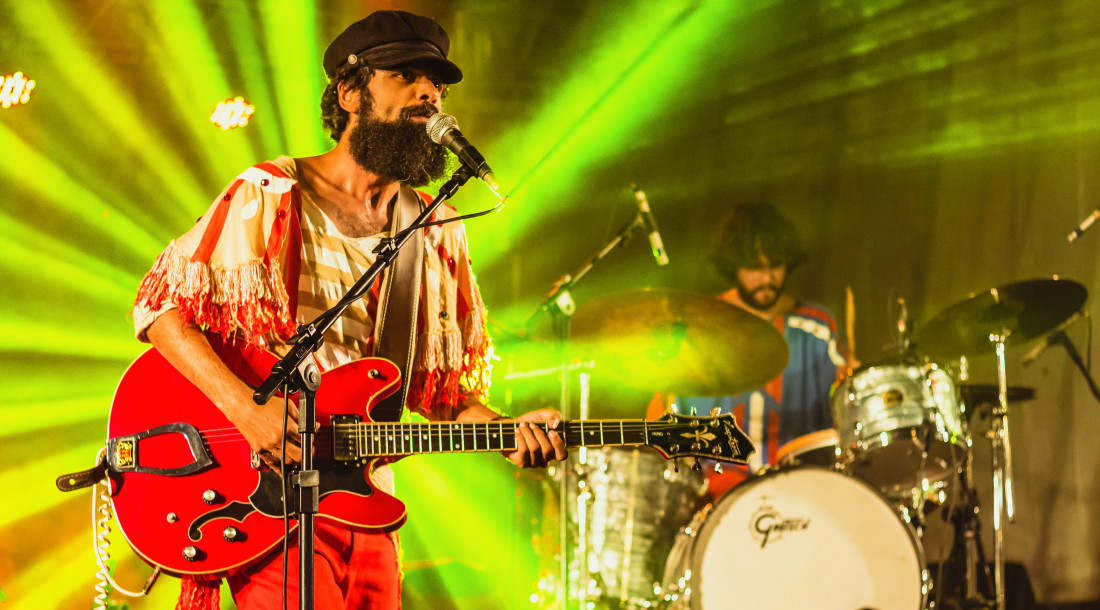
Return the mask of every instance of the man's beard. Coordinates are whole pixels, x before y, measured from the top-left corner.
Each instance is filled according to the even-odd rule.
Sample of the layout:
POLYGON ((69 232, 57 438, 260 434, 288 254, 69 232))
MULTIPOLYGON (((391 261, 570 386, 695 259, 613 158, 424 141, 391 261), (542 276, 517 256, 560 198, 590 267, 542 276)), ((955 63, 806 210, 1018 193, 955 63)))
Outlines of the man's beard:
POLYGON ((742 302, 754 309, 760 311, 765 311, 774 305, 783 294, 784 285, 767 285, 758 287, 751 291, 749 290, 739 282, 737 282, 737 291, 742 302), (766 300, 762 300, 758 295, 763 288, 770 288, 773 292, 773 296, 766 300))
POLYGON ((423 124, 411 121, 413 116, 430 116, 437 111, 429 104, 403 108, 397 121, 386 121, 375 118, 371 111, 372 103, 365 91, 360 106, 360 121, 349 134, 350 153, 357 164, 364 169, 385 178, 416 186, 425 185, 445 174, 449 166, 445 148, 432 142, 423 124))

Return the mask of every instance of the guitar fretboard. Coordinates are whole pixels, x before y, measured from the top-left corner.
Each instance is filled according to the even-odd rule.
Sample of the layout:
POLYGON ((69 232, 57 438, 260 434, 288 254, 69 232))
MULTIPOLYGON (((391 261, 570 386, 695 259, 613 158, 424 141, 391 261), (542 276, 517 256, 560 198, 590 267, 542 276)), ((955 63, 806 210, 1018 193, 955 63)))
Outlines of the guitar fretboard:
MULTIPOLYGON (((336 459, 354 459, 377 456, 402 456, 416 454, 468 452, 494 452, 516 450, 516 422, 370 423, 340 423, 333 421, 336 459)), ((668 424, 642 420, 578 420, 562 422, 556 430, 563 438, 567 447, 642 445, 650 444, 650 434, 660 434, 668 424)), ((533 423, 545 431, 547 423, 533 423)))

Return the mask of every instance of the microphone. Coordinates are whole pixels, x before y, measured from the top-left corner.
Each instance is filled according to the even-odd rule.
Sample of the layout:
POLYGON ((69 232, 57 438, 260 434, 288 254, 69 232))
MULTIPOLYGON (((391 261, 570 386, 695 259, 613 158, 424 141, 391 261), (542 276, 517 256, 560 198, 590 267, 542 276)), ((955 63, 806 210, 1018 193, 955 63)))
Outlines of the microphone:
POLYGON ((1089 229, 1094 222, 1100 218, 1100 208, 1097 208, 1079 224, 1077 228, 1072 231, 1068 236, 1068 241, 1073 242, 1082 235, 1085 231, 1089 229))
POLYGON ((667 265, 669 260, 661 239, 656 222, 651 212, 644 192, 635 185, 632 184, 641 219, 646 231, 648 232, 648 239, 650 243, 653 254, 659 266, 667 265))
POLYGON ((459 158, 464 165, 475 172, 478 178, 487 184, 499 196, 500 188, 490 167, 477 149, 468 142, 459 129, 456 119, 451 115, 440 112, 430 117, 426 125, 427 130, 432 141, 446 147, 459 158))

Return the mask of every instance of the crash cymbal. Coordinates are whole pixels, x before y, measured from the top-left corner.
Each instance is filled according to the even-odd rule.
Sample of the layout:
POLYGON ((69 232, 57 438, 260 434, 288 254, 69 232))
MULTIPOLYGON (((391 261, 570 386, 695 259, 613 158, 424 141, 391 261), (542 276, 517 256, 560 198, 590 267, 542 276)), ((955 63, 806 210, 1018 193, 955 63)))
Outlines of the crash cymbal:
POLYGON ((739 307, 713 297, 685 291, 657 289, 644 289, 607 295, 585 303, 573 318, 572 339, 577 349, 592 356, 596 363, 595 376, 606 376, 636 389, 667 392, 688 396, 712 396, 732 394, 760 387, 782 372, 787 363, 788 349, 784 337, 769 323, 739 307))
MULTIPOLYGON (((998 384, 974 383, 961 383, 959 387, 961 397, 964 403, 973 408, 982 404, 999 404, 999 388, 998 384)), ((1019 386, 1006 386, 1006 398, 1008 402, 1018 402, 1035 399, 1036 392, 1034 388, 1019 386)))
POLYGON ((1056 329, 1082 310, 1087 298, 1087 290, 1080 284, 1073 281, 1054 278, 1022 281, 974 294, 967 299, 946 309, 917 331, 913 341, 917 350, 935 359, 955 359, 961 356, 972 356, 992 353, 994 348, 990 335, 1004 335, 1006 347, 1016 346, 1040 337, 1056 329))

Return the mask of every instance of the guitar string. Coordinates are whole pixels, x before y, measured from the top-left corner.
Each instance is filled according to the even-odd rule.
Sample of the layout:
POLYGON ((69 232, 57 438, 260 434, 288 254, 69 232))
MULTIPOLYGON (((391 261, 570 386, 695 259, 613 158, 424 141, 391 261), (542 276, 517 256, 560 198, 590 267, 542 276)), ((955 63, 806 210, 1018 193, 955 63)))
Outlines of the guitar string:
MULTIPOLYGON (((442 449, 442 444, 456 445, 455 440, 464 445, 463 437, 469 437, 476 450, 482 450, 476 447, 476 441, 481 437, 500 434, 506 438, 497 441, 498 445, 505 441, 514 441, 516 428, 506 425, 511 422, 497 423, 494 431, 492 422, 484 422, 486 428, 478 429, 478 422, 456 423, 451 422, 397 423, 370 422, 366 423, 338 424, 327 427, 346 432, 350 427, 355 440, 360 443, 388 444, 423 443, 422 437, 427 437, 430 443, 437 440, 442 449)), ((670 428, 682 428, 683 424, 674 424, 636 420, 584 420, 585 424, 578 421, 566 422, 566 429, 560 432, 568 440, 579 435, 582 445, 585 437, 601 436, 601 444, 606 444, 608 434, 613 442, 617 430, 620 434, 620 442, 625 445, 625 434, 652 431, 662 432, 670 428), (598 425, 608 421, 613 422, 610 427, 598 425), (589 426, 592 430, 583 430, 589 426)), ((244 442, 243 435, 234 427, 211 428, 201 432, 205 441, 213 446, 244 442)), ((319 434, 314 441, 322 448, 328 448, 334 440, 331 435, 319 434)), ((486 450, 491 450, 492 439, 486 439, 486 450)), ((534 422, 538 426, 546 430, 546 422, 534 422)))

